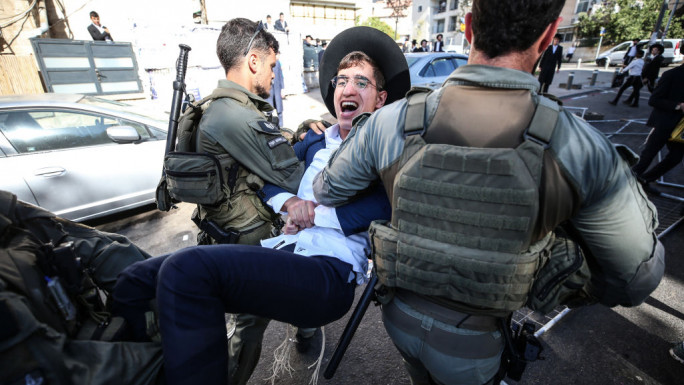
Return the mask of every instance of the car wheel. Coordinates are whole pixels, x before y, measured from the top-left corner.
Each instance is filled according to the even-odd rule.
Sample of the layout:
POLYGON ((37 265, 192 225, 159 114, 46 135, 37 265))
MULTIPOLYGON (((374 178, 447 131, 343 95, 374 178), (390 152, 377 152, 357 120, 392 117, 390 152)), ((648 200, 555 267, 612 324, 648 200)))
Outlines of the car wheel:
POLYGON ((596 61, 596 65, 600 67, 601 67, 605 66, 606 62, 606 59, 604 58, 600 59, 597 59, 596 61))

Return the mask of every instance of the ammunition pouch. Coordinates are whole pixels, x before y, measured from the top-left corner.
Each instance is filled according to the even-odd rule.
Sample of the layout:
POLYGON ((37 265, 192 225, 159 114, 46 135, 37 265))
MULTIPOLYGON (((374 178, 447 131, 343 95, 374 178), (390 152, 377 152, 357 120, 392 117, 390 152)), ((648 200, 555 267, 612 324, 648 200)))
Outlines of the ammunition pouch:
POLYGON ((171 198, 184 202, 207 205, 216 205, 228 198, 231 192, 224 189, 226 182, 230 177, 231 166, 236 162, 228 154, 214 155, 204 153, 184 152, 171 152, 164 158, 164 167, 168 192, 171 198))

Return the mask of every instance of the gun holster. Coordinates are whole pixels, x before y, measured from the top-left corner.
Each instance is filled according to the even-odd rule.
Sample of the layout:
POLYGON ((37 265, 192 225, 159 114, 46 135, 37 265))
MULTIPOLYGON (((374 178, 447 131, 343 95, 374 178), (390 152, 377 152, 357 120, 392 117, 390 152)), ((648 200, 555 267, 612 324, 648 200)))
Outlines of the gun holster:
POLYGON ((195 210, 192 215, 191 219, 200 229, 206 233, 217 242, 221 244, 233 244, 237 243, 241 234, 239 231, 231 230, 226 231, 215 222, 205 218, 201 219, 199 214, 199 210, 195 210))

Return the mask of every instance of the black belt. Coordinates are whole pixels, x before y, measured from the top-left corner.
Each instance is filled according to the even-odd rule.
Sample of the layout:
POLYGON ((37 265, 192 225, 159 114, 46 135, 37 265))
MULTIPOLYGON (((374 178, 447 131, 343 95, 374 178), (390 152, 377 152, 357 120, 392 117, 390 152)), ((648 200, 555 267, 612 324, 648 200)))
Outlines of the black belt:
POLYGON ((412 307, 418 311, 435 319, 441 322, 461 328, 477 331, 488 332, 492 332, 499 329, 498 318, 493 316, 473 315, 455 310, 430 301, 410 291, 398 289, 394 295, 406 304, 412 307))

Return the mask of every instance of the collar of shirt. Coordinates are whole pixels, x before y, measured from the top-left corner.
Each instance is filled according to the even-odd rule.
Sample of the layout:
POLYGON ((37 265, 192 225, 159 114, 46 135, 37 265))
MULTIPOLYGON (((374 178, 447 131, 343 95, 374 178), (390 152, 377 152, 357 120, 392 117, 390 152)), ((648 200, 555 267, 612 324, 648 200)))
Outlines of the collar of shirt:
POLYGON ((513 69, 500 67, 477 64, 472 64, 459 67, 450 75, 446 81, 461 85, 469 85, 492 88, 521 89, 526 89, 536 92, 539 86, 537 79, 529 73, 513 69))
POLYGON ((104 33, 105 32, 104 27, 96 25, 93 23, 90 24, 92 25, 100 31, 100 33, 104 33))

